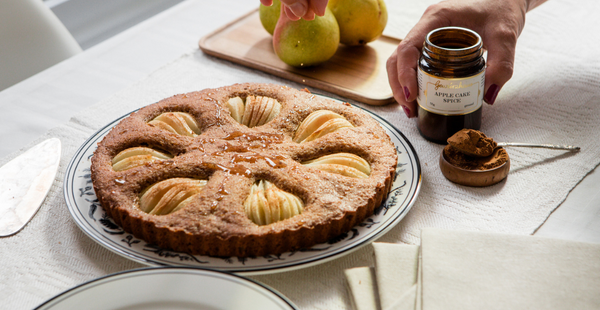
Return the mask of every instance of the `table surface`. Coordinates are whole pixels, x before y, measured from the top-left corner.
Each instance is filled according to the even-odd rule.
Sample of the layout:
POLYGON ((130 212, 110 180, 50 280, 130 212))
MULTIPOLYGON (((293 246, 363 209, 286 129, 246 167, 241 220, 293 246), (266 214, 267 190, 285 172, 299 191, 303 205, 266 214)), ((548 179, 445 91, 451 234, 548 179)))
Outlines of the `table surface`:
MULTIPOLYGON (((0 99, 0 158, 13 156, 26 146, 50 129, 68 121, 72 115, 128 87, 184 54, 196 52, 200 38, 226 23, 257 7, 258 1, 237 0, 221 1, 209 1, 197 0, 184 2, 82 53, 1 92, 0 99)), ((536 235, 548 236, 566 239, 600 243, 600 173, 597 167, 574 188, 563 203, 552 213, 544 224, 536 231, 536 235)), ((405 33, 420 16, 415 16, 414 20, 405 22, 394 34, 405 33)), ((427 5, 417 4, 423 8, 427 5)))

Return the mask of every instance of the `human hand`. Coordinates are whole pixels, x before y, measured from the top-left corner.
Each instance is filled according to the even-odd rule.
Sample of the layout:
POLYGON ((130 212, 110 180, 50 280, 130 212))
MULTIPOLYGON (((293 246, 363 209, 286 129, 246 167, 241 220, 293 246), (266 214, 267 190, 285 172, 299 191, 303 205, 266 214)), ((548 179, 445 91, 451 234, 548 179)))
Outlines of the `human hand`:
POLYGON ((487 50, 487 65, 485 77, 485 86, 484 101, 491 105, 495 101, 499 91, 512 76, 516 43, 525 23, 525 16, 527 11, 544 2, 546 0, 447 0, 428 7, 419 21, 401 42, 387 61, 387 69, 389 82, 396 100, 403 108, 408 117, 415 117, 417 113, 416 98, 418 93, 417 78, 417 67, 425 37, 431 31, 438 28, 449 26, 458 26, 471 29, 476 32, 482 37, 483 48, 487 50))
MULTIPOLYGON (((303 17, 306 20, 314 20, 315 15, 322 16, 325 14, 325 10, 327 6, 328 0, 280 0, 283 5, 283 9, 287 17, 292 20, 298 20, 303 17)), ((272 5, 273 0, 260 0, 263 5, 268 6, 272 5)))

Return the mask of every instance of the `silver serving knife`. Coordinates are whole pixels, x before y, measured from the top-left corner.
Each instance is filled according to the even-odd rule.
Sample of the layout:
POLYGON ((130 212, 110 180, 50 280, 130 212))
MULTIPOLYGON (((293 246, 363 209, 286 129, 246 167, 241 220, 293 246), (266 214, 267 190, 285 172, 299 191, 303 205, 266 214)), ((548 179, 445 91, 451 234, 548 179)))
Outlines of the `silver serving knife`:
POLYGON ((18 232, 28 223, 38 210, 52 186, 60 162, 61 144, 59 138, 50 138, 38 144, 7 163, 0 168, 0 237, 10 236, 18 232))

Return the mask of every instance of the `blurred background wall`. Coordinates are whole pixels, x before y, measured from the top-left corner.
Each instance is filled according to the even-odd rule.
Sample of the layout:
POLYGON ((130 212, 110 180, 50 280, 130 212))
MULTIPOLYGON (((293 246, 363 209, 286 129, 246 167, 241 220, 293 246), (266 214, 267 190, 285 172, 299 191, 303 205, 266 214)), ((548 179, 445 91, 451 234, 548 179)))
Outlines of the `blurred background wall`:
POLYGON ((84 50, 89 48, 135 25, 183 1, 184 0, 44 0, 44 2, 55 14, 63 23, 84 50))

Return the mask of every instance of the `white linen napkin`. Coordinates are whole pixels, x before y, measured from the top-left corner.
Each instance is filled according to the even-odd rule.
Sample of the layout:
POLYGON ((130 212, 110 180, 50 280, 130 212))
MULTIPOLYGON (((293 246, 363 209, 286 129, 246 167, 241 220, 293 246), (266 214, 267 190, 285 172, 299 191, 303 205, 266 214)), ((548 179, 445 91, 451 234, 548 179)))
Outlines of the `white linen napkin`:
POLYGON ((399 309, 402 304, 402 309, 414 309, 414 305, 416 288, 419 246, 413 245, 394 244, 386 243, 373 243, 376 280, 377 285, 380 289, 379 294, 382 309, 399 309))
MULTIPOLYGON (((420 255, 416 255, 414 246, 396 244, 374 243, 375 269, 378 297, 383 310, 398 309, 436 310, 441 309, 546 309, 554 310, 581 309, 600 309, 600 244, 594 244, 530 236, 481 232, 459 231, 427 228, 422 230, 420 255)), ((349 287, 350 294, 360 303, 356 288, 349 287)))
POLYGON ((424 229, 421 236, 422 268, 422 310, 451 309, 544 309, 548 310, 587 309, 600 309, 600 245, 539 237, 503 234, 432 229, 424 229))
POLYGON ((379 295, 377 291, 377 285, 375 282, 375 278, 374 269, 371 267, 359 267, 348 269, 344 271, 346 278, 349 291, 351 292, 350 297, 354 310, 377 310, 381 309, 379 302, 379 295))

